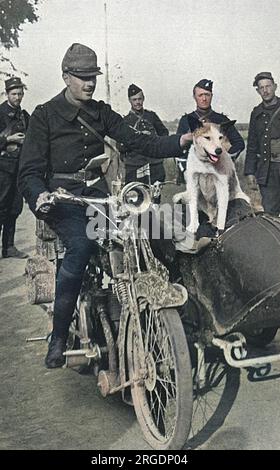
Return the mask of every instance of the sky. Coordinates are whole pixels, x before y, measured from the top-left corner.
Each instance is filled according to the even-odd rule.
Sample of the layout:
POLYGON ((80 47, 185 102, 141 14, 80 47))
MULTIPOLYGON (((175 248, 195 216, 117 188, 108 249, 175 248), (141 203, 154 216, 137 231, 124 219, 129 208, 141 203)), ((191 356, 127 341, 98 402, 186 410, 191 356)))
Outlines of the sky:
MULTIPOLYGON (((127 88, 133 82, 143 89, 145 96, 145 108, 154 110, 164 120, 173 120, 194 109, 195 105, 192 95, 193 85, 203 77, 214 81, 212 108, 240 122, 248 122, 252 108, 261 101, 252 85, 254 77, 259 71, 271 71, 276 81, 280 81, 280 27, 280 0, 173 0, 107 0, 108 52, 112 108, 124 115, 129 111, 127 88)), ((20 46, 11 50, 7 55, 19 69, 29 74, 24 79, 28 88, 22 104, 30 113, 38 105, 55 96, 64 86, 61 74, 61 61, 68 47, 74 42, 80 42, 96 50, 100 68, 105 72, 105 20, 103 0, 43 0, 38 10, 40 18, 38 23, 24 25, 20 34, 20 46)), ((105 74, 99 77, 94 98, 106 100, 105 74)))

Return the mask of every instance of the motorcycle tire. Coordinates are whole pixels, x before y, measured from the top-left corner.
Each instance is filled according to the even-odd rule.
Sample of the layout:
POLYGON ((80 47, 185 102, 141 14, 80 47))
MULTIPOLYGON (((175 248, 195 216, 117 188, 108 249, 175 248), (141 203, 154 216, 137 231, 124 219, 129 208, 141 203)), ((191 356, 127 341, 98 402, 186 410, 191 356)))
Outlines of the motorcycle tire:
POLYGON ((179 314, 176 309, 167 309, 155 310, 147 303, 140 311, 141 332, 140 333, 132 316, 129 321, 127 343, 127 360, 130 380, 134 381, 131 391, 134 406, 137 418, 145 438, 152 448, 159 450, 175 450, 183 447, 187 439, 190 429, 192 414, 192 371, 187 341, 179 314), (139 340, 144 342, 144 358, 140 356, 139 340), (142 366, 144 360, 144 372, 142 366))

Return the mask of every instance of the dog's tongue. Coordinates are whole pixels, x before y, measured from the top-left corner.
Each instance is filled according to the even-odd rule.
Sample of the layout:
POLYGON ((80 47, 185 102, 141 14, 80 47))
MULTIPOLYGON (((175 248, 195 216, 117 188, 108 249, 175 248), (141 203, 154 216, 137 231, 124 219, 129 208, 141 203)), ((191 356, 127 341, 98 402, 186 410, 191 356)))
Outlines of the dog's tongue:
POLYGON ((210 160, 214 163, 217 163, 219 159, 216 155, 210 154, 209 155, 210 160))

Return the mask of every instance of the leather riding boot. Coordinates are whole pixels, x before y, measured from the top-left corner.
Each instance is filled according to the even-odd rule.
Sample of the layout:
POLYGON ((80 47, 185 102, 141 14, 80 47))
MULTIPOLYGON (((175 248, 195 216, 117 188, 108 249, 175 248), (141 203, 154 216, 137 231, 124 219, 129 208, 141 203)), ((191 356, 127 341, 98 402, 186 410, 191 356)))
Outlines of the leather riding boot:
POLYGON ((28 258, 28 255, 22 251, 18 250, 16 247, 12 246, 11 246, 7 248, 2 248, 2 257, 4 258, 8 258, 12 257, 20 259, 23 259, 28 258))
POLYGON ((77 300, 80 290, 82 279, 81 277, 78 278, 73 276, 68 272, 61 265, 57 278, 55 298, 54 307, 53 330, 56 337, 64 338, 68 336, 69 327, 71 323, 73 314, 76 304, 77 300))
POLYGON ((81 282, 81 278, 74 277, 61 267, 59 271, 57 279, 56 292, 54 307, 53 332, 47 355, 45 359, 45 364, 47 368, 55 368, 62 367, 65 362, 65 357, 63 353, 66 349, 66 345, 69 329, 80 288, 81 282))
POLYGON ((14 245, 14 239, 16 227, 16 217, 10 216, 8 217, 7 217, 4 224, 3 224, 2 247, 2 256, 3 258, 7 258, 12 257, 22 259, 26 258, 29 256, 27 254, 17 249, 14 245))
POLYGON ((16 218, 12 216, 7 216, 5 221, 3 225, 3 248, 6 248, 14 246, 14 242, 16 227, 16 218))
POLYGON ((45 359, 45 364, 47 368, 57 368, 62 367, 65 362, 65 356, 63 356, 63 352, 65 352, 66 348, 66 340, 67 339, 58 337, 53 333, 51 339, 49 346, 47 355, 45 359))

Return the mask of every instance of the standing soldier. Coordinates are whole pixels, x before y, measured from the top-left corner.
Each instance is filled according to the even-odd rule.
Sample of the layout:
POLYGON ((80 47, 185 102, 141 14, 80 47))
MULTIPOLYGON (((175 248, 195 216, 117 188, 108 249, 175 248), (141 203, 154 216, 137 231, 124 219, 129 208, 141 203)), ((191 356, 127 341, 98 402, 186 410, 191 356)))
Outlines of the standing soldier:
POLYGON ((255 77, 253 85, 263 101, 254 108, 251 114, 249 126, 247 149, 245 163, 245 174, 248 178, 248 184, 251 189, 256 188, 256 182, 259 186, 262 198, 262 204, 265 211, 275 216, 279 216, 280 212, 280 99, 276 94, 277 85, 275 82, 271 72, 260 72, 255 77))
POLYGON ((26 254, 18 250, 14 245, 14 240, 16 225, 16 220, 22 210, 23 204, 23 200, 17 189, 17 179, 19 158, 27 127, 29 116, 25 110, 22 110, 20 105, 24 95, 24 85, 19 77, 13 77, 5 81, 5 87, 7 96, 7 100, 0 105, 0 235, 2 231, 2 254, 3 258, 11 257, 22 258, 27 258, 26 254))
MULTIPOLYGON (((211 122, 216 124, 220 124, 230 120, 227 116, 221 113, 218 113, 211 108, 213 94, 213 81, 206 79, 202 79, 194 85, 193 92, 193 97, 196 103, 196 108, 189 116, 194 117, 202 122, 211 122)), ((234 126, 231 126, 228 131, 227 136, 230 143, 229 154, 234 161, 244 149, 245 147, 244 141, 241 135, 234 126)), ((190 132, 189 122, 188 121, 188 114, 186 114, 181 117, 176 134, 180 134, 190 132)), ((179 181, 181 184, 184 180, 182 173, 186 170, 186 164, 187 152, 184 158, 177 159, 179 174, 179 181)))
MULTIPOLYGON (((169 132, 155 112, 143 108, 145 98, 142 89, 133 84, 128 87, 128 98, 131 105, 131 109, 128 115, 123 118, 131 127, 143 134, 163 136, 167 136, 169 132)), ((124 157, 125 169, 125 177, 126 183, 133 181, 140 181, 147 184, 152 184, 157 181, 162 182, 165 180, 165 172, 163 162, 161 159, 153 159, 139 153, 133 152, 126 152, 124 157)))

